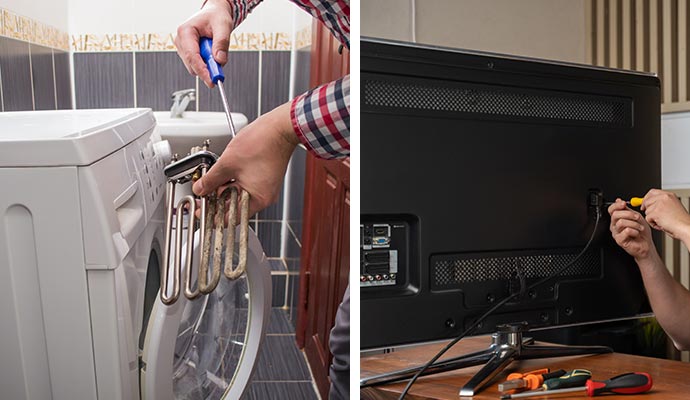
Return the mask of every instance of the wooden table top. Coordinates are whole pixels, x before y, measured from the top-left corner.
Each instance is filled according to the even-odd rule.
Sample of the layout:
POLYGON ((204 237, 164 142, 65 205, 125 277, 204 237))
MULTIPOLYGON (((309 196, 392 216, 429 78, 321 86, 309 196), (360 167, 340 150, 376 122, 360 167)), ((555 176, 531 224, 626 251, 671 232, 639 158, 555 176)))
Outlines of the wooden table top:
MULTIPOLYGON (((690 363, 614 353, 608 354, 517 361, 512 363, 473 399, 497 399, 501 397, 497 385, 505 380, 508 374, 514 372, 524 372, 544 368, 572 370, 577 368, 590 370, 594 379, 605 380, 625 372, 648 372, 653 378, 653 389, 647 393, 633 396, 606 394, 603 398, 607 400, 622 399, 633 400, 650 398, 669 400, 690 400, 690 363)), ((446 344, 444 342, 411 348, 401 349, 391 353, 362 357, 360 362, 362 378, 386 372, 420 365, 425 363, 446 344)), ((476 366, 468 368, 420 378, 412 387, 406 399, 411 400, 433 399, 438 400, 446 399, 459 400, 459 389, 482 367, 476 366)), ((406 381, 373 388, 367 388, 360 391, 360 398, 370 400, 397 399, 407 383, 406 381)), ((491 341, 489 336, 465 338, 444 355, 442 359, 488 348, 491 341)), ((537 397, 533 399, 581 399, 588 398, 583 390, 582 394, 574 393, 537 397)))

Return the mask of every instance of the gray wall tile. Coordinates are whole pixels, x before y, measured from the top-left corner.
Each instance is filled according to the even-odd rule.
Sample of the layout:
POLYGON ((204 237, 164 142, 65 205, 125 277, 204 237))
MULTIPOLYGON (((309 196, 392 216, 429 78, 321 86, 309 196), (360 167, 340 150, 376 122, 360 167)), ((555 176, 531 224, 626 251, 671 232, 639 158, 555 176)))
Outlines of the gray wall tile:
POLYGON ((287 234, 284 239, 286 244, 285 249, 285 258, 299 258, 301 255, 301 247, 293 233, 288 229, 287 234))
POLYGON ((275 307, 271 309, 271 315, 267 332, 265 332, 269 335, 276 334, 295 334, 294 328, 289 321, 286 311, 281 308, 275 307))
MULTIPOLYGON (((267 335, 264 340, 263 345, 260 351, 259 360, 255 370, 254 381, 297 381, 295 380, 307 381, 311 380, 310 373, 304 357, 295 345, 295 339, 294 335, 267 335)), ((272 398, 283 399, 283 397, 265 397, 272 398)))
POLYGON ((271 275, 272 285, 272 307, 284 307, 286 300, 286 285, 287 275, 283 274, 284 275, 271 275))
POLYGON ((270 258, 272 259, 268 259, 269 264, 271 268, 271 271, 282 272, 286 271, 286 266, 282 259, 278 258, 270 258))
POLYGON ((282 222, 269 222, 259 221, 257 224, 257 237, 261 242, 265 254, 269 257, 280 257, 281 239, 282 222))
POLYGON ((310 89, 309 83, 310 79, 310 66, 311 62, 310 55, 311 47, 307 46, 297 50, 296 53, 294 80, 294 91, 295 95, 302 94, 310 89))
POLYGON ((299 302, 299 287, 300 279, 299 275, 290 275, 288 285, 288 301, 287 305, 289 308, 289 314, 288 318, 294 328, 297 324, 297 315, 298 311, 297 307, 299 302))
POLYGON ((133 70, 133 53, 75 53, 74 58, 74 68, 76 105, 78 109, 91 108, 103 108, 134 107, 133 70))
POLYGON ((270 399, 293 400, 315 400, 319 399, 315 391, 312 383, 307 381, 283 381, 279 382, 252 382, 243 396, 241 400, 261 400, 270 399))
POLYGON ((34 105, 36 110, 56 110, 55 93, 55 89, 53 71, 53 53, 51 48, 30 44, 34 97, 34 105))
MULTIPOLYGON (((224 67, 224 71, 226 78, 224 84, 229 103, 230 111, 244 114, 250 122, 256 119, 258 106, 258 78, 259 52, 255 51, 231 51, 229 54, 229 61, 224 67)), ((198 97, 200 111, 224 111, 219 93, 217 88, 209 89, 200 81, 198 97)))
POLYGON ((289 221, 288 224, 294 233, 296 238, 298 239, 301 244, 302 239, 303 225, 302 219, 295 221, 289 221))
POLYGON ((33 110, 29 47, 29 43, 3 37, 0 37, 0 72, 2 83, 4 111, 16 111, 33 110))
MULTIPOLYGON (((137 106, 151 108, 155 111, 165 111, 171 108, 171 95, 174 91, 196 87, 196 78, 190 75, 176 52, 139 52, 135 54, 136 76, 137 106)), ((196 103, 191 101, 188 110, 196 110, 196 103)))
POLYGON ((288 51, 262 51, 261 82, 261 113, 264 114, 289 100, 290 60, 291 53, 288 51))
POLYGON ((69 63, 70 53, 58 50, 54 50, 55 79, 55 83, 57 102, 57 109, 72 109, 71 86, 71 76, 69 63))
POLYGON ((291 273, 295 273, 299 272, 301 260, 300 257, 287 257, 286 256, 285 261, 287 268, 287 270, 291 272, 291 273))

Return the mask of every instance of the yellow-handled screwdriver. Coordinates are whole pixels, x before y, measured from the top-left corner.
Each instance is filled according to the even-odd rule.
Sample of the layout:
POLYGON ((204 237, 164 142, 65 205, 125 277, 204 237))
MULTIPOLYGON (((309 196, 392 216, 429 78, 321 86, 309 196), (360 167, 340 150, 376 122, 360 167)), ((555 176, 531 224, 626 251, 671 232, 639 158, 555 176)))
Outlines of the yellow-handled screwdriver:
POLYGON ((638 207, 642 205, 644 199, 639 197, 633 197, 629 200, 631 201, 625 202, 628 204, 633 207, 638 207))
MULTIPOLYGON (((630 200, 625 202, 628 205, 632 207, 640 207, 645 199, 638 197, 632 197, 630 200)), ((611 205, 615 203, 613 202, 607 202, 603 205, 605 205, 605 207, 609 207, 611 205)))

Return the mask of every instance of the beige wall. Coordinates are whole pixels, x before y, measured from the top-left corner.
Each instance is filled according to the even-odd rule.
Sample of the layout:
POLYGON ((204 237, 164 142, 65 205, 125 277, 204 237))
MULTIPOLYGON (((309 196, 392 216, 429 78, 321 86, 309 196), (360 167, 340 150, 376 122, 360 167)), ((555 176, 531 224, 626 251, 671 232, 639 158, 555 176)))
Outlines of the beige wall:
POLYGON ((68 19, 68 0, 0 0, 0 8, 5 9, 24 17, 49 25, 62 31, 67 33, 68 19))
POLYGON ((389 39, 411 42, 413 41, 411 24, 412 18, 411 7, 412 1, 408 0, 361 0, 361 35, 366 36, 389 39))
POLYGON ((361 0, 361 35, 408 41, 416 37, 416 42, 438 45, 584 63, 585 59, 585 0, 361 0), (413 34, 413 24, 416 28, 413 34))

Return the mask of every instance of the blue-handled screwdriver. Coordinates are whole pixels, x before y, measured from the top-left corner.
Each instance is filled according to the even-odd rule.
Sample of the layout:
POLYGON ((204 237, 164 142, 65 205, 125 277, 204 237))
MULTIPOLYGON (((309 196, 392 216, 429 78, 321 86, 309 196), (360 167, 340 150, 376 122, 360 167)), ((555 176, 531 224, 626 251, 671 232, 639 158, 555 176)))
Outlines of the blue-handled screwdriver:
POLYGON ((219 89, 224 109, 230 130, 232 139, 236 134, 235 128, 229 108, 226 94, 223 87, 223 83, 225 78, 222 68, 215 60, 213 57, 212 46, 212 39, 205 37, 200 37, 200 53, 202 58, 206 64, 212 81, 219 89))

